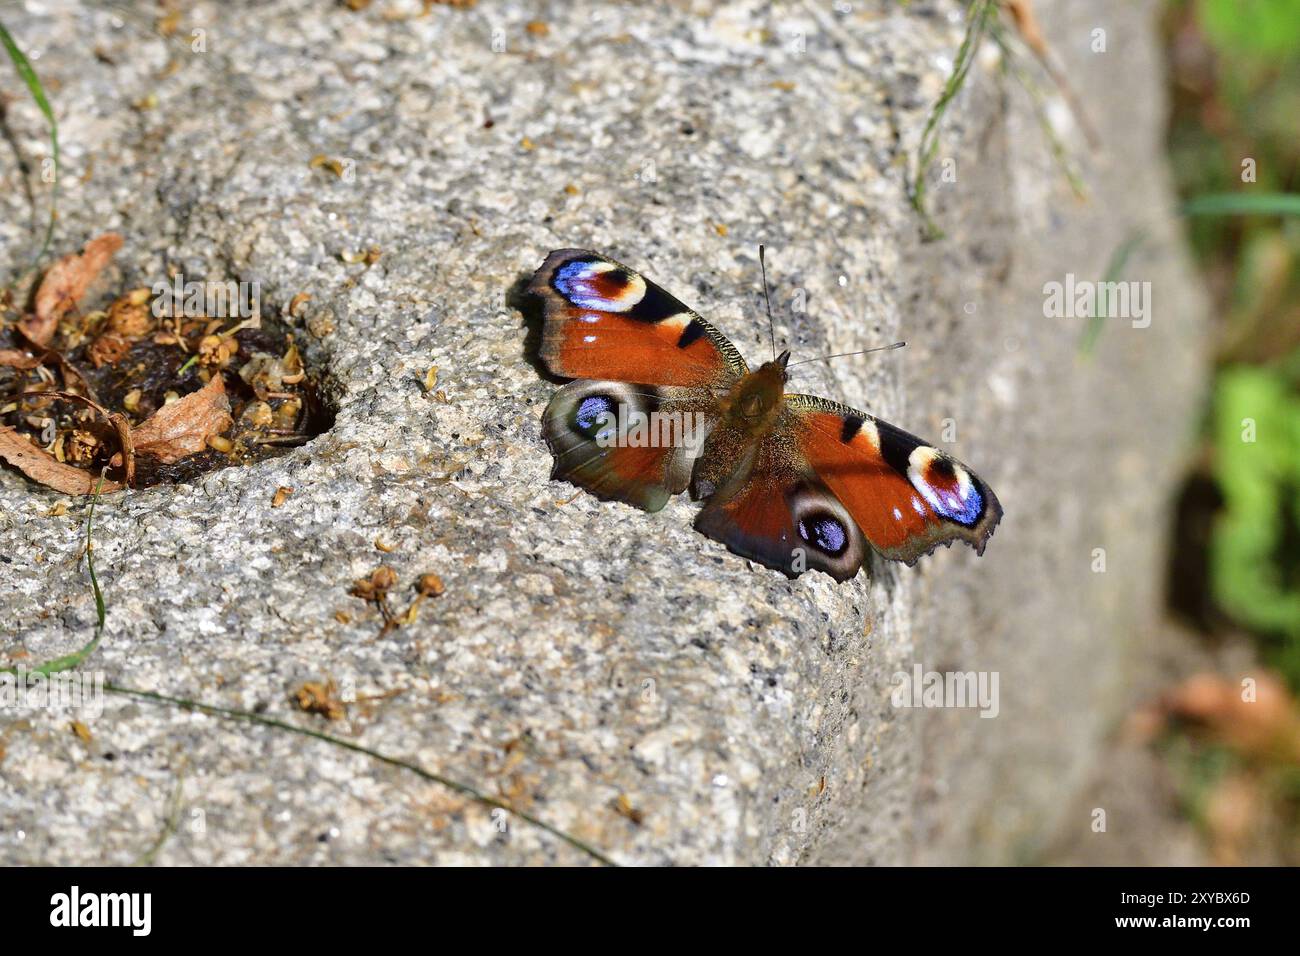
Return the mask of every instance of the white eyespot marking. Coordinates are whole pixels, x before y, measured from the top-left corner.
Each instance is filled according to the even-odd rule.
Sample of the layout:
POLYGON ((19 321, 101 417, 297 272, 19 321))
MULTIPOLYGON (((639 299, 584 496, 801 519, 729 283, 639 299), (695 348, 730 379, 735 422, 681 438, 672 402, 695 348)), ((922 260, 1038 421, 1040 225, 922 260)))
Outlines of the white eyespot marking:
POLYGON ((971 480, 969 473, 957 462, 929 446, 919 446, 909 455, 908 480, 938 515, 967 526, 975 524, 983 509, 983 499, 971 480))
POLYGON ((903 516, 901 510, 897 507, 893 509, 893 515, 896 520, 901 521, 903 516))
POLYGON ((912 501, 912 507, 920 516, 925 517, 926 513, 924 505, 920 498, 913 496, 912 501))
POLYGON ((681 313, 667 317, 656 324, 660 327, 665 328, 679 337, 692 320, 692 315, 685 313, 681 313))
POLYGON ((919 445, 909 454, 909 470, 914 469, 924 470, 941 454, 934 448, 929 446, 919 445))
POLYGON ((642 278, 606 261, 593 261, 578 259, 566 263, 557 269, 553 281, 555 287, 569 302, 581 308, 620 313, 630 311, 646 294, 646 285, 642 278))
POLYGON ((879 454, 880 450, 880 444, 879 431, 874 421, 866 417, 855 438, 867 440, 874 453, 879 454))
POLYGON ((585 343, 591 343, 597 341, 597 336, 593 335, 587 335, 582 338, 585 343))

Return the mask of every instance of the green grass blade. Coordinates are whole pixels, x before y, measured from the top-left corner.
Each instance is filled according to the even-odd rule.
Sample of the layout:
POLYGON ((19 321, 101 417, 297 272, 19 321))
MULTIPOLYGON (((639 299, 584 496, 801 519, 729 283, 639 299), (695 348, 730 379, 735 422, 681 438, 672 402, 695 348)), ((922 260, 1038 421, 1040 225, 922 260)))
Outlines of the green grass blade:
MULTIPOLYGON (((68 655, 48 661, 34 668, 24 668, 27 674, 41 674, 47 676, 77 667, 98 648, 103 635, 106 619, 106 606, 94 566, 92 533, 94 512, 104 481, 102 474, 94 492, 87 515, 85 556, 96 607, 96 623, 92 639, 78 650, 68 655)), ((2 674, 17 674, 17 667, 0 668, 2 674)))
POLYGON ((994 8, 993 0, 976 0, 969 10, 966 32, 955 59, 952 71, 940 96, 932 108, 920 140, 910 194, 911 204, 924 221, 927 240, 941 238, 944 234, 930 216, 926 208, 926 175, 936 156, 939 144, 939 126, 948 107, 963 85, 979 47, 980 41, 987 27, 994 8))
MULTIPOLYGON (((1139 231, 1128 236, 1113 252, 1105 272, 1103 282, 1108 283, 1118 282, 1132 254, 1145 240, 1145 234, 1139 231)), ((1081 336, 1078 348, 1080 353, 1087 357, 1091 357, 1104 325, 1106 315, 1102 297, 1098 295, 1093 314, 1089 318, 1081 336)))
POLYGON ((4 46, 16 70, 48 124, 54 173, 49 220, 41 246, 34 257, 28 271, 34 268, 45 255, 51 244, 57 217, 57 204, 61 173, 61 163, 57 121, 39 78, 7 29, 0 22, 0 45, 4 46))
POLYGON ((604 865, 617 866, 614 861, 590 845, 535 816, 520 810, 469 785, 425 769, 419 765, 335 736, 248 711, 213 705, 105 682, 106 691, 143 700, 166 704, 223 718, 257 724, 315 739, 370 757, 383 763, 409 771, 428 781, 437 783, 482 805, 506 811, 554 836, 604 865))
POLYGON ((1300 193, 1217 193, 1195 197, 1183 205, 1181 212, 1189 216, 1214 215, 1271 215, 1294 216, 1300 215, 1300 193))

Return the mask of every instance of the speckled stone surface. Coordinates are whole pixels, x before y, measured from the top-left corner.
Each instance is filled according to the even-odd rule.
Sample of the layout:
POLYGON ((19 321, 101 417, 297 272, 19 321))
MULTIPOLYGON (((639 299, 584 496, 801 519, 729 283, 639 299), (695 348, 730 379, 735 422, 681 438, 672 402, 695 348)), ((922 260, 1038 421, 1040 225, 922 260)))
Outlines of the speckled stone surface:
MULTIPOLYGON (((169 41, 142 9, 32 1, 0 12, 46 83, 59 117, 65 164, 57 253, 111 227, 126 238, 107 284, 148 285, 179 265, 187 276, 255 281, 274 312, 304 291, 313 297, 293 323, 336 408, 334 428, 283 458, 183 485, 105 497, 97 514, 96 557, 110 609, 104 642, 87 666, 122 684, 247 709, 340 736, 481 788, 627 864, 1002 862, 1032 857, 1095 756, 1154 595, 1159 553, 1140 523, 1157 525, 1197 399, 1202 306, 1180 251, 1160 162, 1161 101, 1147 9, 1109 0, 1089 13, 1038 4, 1107 144, 1084 162, 1091 198, 1080 204, 1053 165, 1026 98, 986 51, 951 110, 940 155, 957 158, 958 181, 932 188, 947 240, 922 245, 904 176, 962 34, 958 3, 720 4, 481 3, 470 10, 377 2, 364 12, 312 1, 188 4, 169 41), (793 386, 850 402, 935 440, 952 418, 952 448, 996 488, 1007 514, 982 560, 963 548, 839 585, 815 572, 791 582, 694 533, 685 499, 652 516, 553 484, 538 417, 554 388, 527 359, 523 320, 509 293, 554 247, 595 247, 641 270, 709 317, 753 360, 767 345, 755 247, 767 243, 779 335, 801 357, 909 339, 905 351, 801 367, 793 386), (1094 362, 1078 358, 1079 321, 1043 318, 1043 282, 1101 274, 1113 249, 1137 226, 1150 233, 1132 276, 1154 282, 1157 313, 1150 329, 1108 328, 1094 362), (914 666, 1001 671, 1000 717, 892 707, 893 675, 914 666), (347 589, 382 563, 397 571, 399 611, 419 574, 437 572, 447 589, 395 632, 347 589), (328 679, 357 698, 340 722, 299 712, 290 697, 304 681, 328 679), (1087 50, 1094 18, 1111 33, 1105 60, 1087 50), (1108 547, 1108 573, 1090 573, 1093 547, 1108 547)), ((0 709, 0 861, 7 863, 585 863, 592 859, 554 836, 390 765, 282 731, 109 696, 101 716, 0 709)), ((81 567, 85 503, 50 517, 59 497, 0 469, 0 659, 28 666, 79 647, 91 634, 95 611, 81 567)), ((6 143, 0 151, 0 264, 9 276, 29 262, 48 190, 39 181, 42 120, 6 77, 6 143)))

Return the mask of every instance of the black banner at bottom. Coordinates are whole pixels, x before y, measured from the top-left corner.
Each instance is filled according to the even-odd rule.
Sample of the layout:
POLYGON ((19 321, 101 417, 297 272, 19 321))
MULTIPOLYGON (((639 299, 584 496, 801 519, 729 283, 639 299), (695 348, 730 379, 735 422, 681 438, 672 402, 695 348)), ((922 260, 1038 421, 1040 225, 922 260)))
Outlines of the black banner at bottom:
POLYGON ((696 944, 714 928, 728 944, 754 932, 764 938, 775 923, 806 928, 813 943, 821 932, 871 932, 874 927, 921 933, 928 943, 964 938, 977 926, 983 938, 1041 939, 1045 929, 1067 939, 1100 935, 1183 941, 1194 934, 1226 943, 1261 930, 1274 933, 1290 930, 1297 875, 1292 870, 1094 869, 561 870, 253 869, 9 869, 0 874, 0 894, 12 925, 40 936, 78 934, 84 943, 93 935, 129 943, 136 940, 285 943, 341 945, 353 937, 373 942, 376 928, 431 935, 462 927, 498 944, 504 936, 556 938, 575 929, 590 943, 627 941, 629 932, 667 941, 685 931, 696 944))

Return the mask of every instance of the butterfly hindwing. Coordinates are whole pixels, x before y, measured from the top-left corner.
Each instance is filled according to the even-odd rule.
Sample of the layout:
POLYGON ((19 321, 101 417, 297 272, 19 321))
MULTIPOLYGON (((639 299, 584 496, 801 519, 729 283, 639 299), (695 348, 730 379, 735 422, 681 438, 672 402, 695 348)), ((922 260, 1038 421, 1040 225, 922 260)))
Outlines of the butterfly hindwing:
MULTIPOLYGON (((841 582, 857 574, 869 547, 887 558, 912 564, 939 545, 963 539, 981 553, 1003 510, 988 485, 961 463, 898 428, 840 404, 811 396, 785 395, 783 411, 771 431, 748 448, 731 478, 718 485, 697 519, 696 528, 743 555, 792 576, 811 568, 823 570, 841 582)), ((707 452, 728 442, 728 427, 723 423, 713 435, 698 473, 717 470, 707 452)))
POLYGON ((856 575, 866 557, 866 542, 848 510, 818 478, 781 443, 769 437, 755 444, 732 478, 710 496, 698 516, 694 527, 737 553, 794 577, 816 567, 842 582, 856 575))
POLYGON ((587 250, 567 249, 551 252, 529 284, 528 291, 540 297, 544 304, 544 323, 540 354, 551 372, 566 377, 684 386, 714 386, 725 384, 749 371, 731 342, 703 318, 649 280, 609 258, 587 250))
POLYGON ((553 478, 570 481, 603 499, 625 501, 649 511, 659 511, 670 497, 686 489, 696 457, 715 419, 710 410, 717 408, 710 395, 691 388, 606 381, 581 380, 569 383, 555 394, 544 414, 543 433, 555 458, 553 478))
POLYGON ((796 423, 786 431, 797 440, 799 454, 823 483, 845 505, 872 548, 885 557, 911 564, 940 545, 963 539, 980 554, 1002 515, 1002 507, 988 485, 960 462, 903 430, 836 402, 805 395, 786 394, 785 402, 796 423))

